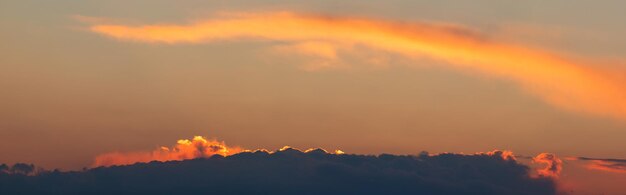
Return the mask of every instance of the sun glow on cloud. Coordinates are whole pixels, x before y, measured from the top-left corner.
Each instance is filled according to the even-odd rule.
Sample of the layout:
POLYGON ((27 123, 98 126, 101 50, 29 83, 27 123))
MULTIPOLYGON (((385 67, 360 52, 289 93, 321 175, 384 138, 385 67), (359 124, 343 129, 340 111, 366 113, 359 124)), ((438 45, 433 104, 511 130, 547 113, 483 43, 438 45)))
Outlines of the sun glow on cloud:
POLYGON ((476 71, 484 74, 514 81, 526 90, 555 106, 568 110, 626 119, 626 87, 619 73, 610 73, 593 64, 583 63, 556 55, 552 52, 488 40, 465 28, 457 26, 413 23, 401 23, 377 20, 300 14, 288 12, 280 12, 266 13, 235 13, 181 25, 154 25, 132 26, 93 22, 90 27, 91 31, 121 40, 154 43, 178 44, 183 43, 193 44, 227 40, 264 40, 284 42, 292 45, 292 49, 329 59, 337 58, 336 48, 355 45, 397 54, 418 60, 424 57, 445 62, 453 69, 476 71))
MULTIPOLYGON (((244 152, 253 152, 262 151, 260 152, 274 153, 266 149, 261 149, 249 150, 238 147, 229 147, 222 141, 218 141, 214 139, 210 139, 200 136, 194 136, 192 140, 184 139, 178 140, 176 145, 169 147, 161 147, 149 152, 115 152, 107 153, 96 156, 92 167, 119 165, 128 165, 138 163, 144 163, 154 161, 159 161, 163 162, 168 161, 174 161, 201 158, 207 158, 214 155, 229 156, 244 152)), ((324 153, 341 155, 346 153, 340 150, 335 150, 334 153, 330 153, 323 149, 319 148, 311 148, 303 151, 306 153, 320 151, 324 153)), ((284 146, 276 151, 284 151, 289 150, 302 151, 298 149, 288 146, 284 146)))
POLYGON ((172 147, 161 147, 150 152, 130 152, 126 153, 116 152, 99 155, 94 159, 93 167, 117 165, 126 165, 140 162, 161 161, 183 160, 206 157, 217 155, 227 156, 241 152, 243 150, 238 147, 227 147, 225 143, 215 140, 209 140, 201 136, 195 136, 192 140, 184 139, 178 140, 176 145, 172 147))
POLYGON ((542 153, 532 158, 533 163, 538 163, 543 164, 546 166, 544 168, 540 169, 537 170, 537 172, 540 176, 557 178, 560 174, 562 170, 562 164, 563 164, 562 160, 557 157, 553 154, 547 153, 542 153))
MULTIPOLYGON (((169 147, 161 147, 149 152, 128 152, 124 153, 118 152, 107 153, 96 156, 92 165, 94 167, 121 165, 129 165, 137 163, 145 163, 153 161, 158 161, 162 162, 171 161, 177 161, 201 158, 207 158, 214 155, 229 156, 241 153, 250 153, 261 152, 270 154, 279 152, 294 153, 310 153, 340 155, 347 154, 341 150, 335 150, 332 152, 319 148, 311 148, 304 150, 297 149, 290 146, 285 146, 279 149, 272 151, 265 149, 257 149, 251 150, 238 147, 228 147, 225 142, 207 138, 200 136, 194 136, 192 140, 184 139, 178 140, 176 145, 169 147)), ((533 158, 533 163, 537 163, 545 165, 545 167, 536 169, 538 177, 557 179, 562 169, 562 161, 553 154, 546 153, 542 153, 533 158)), ((488 152, 481 152, 468 155, 469 156, 486 156, 499 158, 506 161, 518 162, 512 151, 504 150, 496 150, 488 152)), ((459 155, 452 153, 442 153, 446 154, 459 155)))

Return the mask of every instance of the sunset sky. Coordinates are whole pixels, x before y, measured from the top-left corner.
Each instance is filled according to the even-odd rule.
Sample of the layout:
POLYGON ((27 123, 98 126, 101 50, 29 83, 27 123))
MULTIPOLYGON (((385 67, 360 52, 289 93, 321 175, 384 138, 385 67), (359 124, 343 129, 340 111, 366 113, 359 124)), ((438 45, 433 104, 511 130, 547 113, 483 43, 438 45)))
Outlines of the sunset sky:
POLYGON ((511 1, 491 0, 457 1, 452 0, 308 1, 257 0, 211 1, 202 0, 175 1, 163 0, 57 1, 2 0, 0 7, 0 163, 28 162, 50 169, 76 170, 94 165, 97 156, 152 151, 162 146, 171 147, 178 140, 202 136, 236 147, 232 152, 244 149, 278 149, 286 145, 304 149, 316 147, 359 154, 418 154, 423 150, 434 154, 447 152, 471 154, 496 150, 512 151, 522 160, 544 152, 555 154, 563 160, 562 184, 582 194, 602 191, 613 195, 626 190, 626 161, 626 26, 624 11, 626 2, 615 0, 592 1, 542 0, 511 1))

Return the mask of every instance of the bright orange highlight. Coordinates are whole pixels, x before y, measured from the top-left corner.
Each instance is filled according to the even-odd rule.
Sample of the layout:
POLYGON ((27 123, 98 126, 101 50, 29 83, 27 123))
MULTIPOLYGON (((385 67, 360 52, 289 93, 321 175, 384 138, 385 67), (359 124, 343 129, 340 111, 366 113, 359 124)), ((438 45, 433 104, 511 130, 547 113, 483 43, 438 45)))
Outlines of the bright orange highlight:
POLYGON ((276 13, 254 13, 234 14, 184 25, 155 25, 135 26, 96 24, 90 27, 91 31, 122 40, 156 43, 203 43, 222 40, 237 40, 241 39, 278 41, 294 44, 298 50, 332 58, 336 55, 332 47, 328 45, 358 45, 389 52, 397 53, 412 58, 427 57, 447 62, 454 68, 476 71, 514 81, 527 90, 553 105, 570 110, 626 119, 626 82, 617 76, 605 72, 591 64, 583 64, 562 58, 549 52, 540 50, 486 40, 463 28, 439 25, 397 23, 363 19, 318 16, 281 12, 276 13))
POLYGON ((118 165, 126 165, 140 162, 180 160, 208 157, 218 154, 223 156, 227 156, 241 152, 243 149, 236 147, 227 147, 224 142, 220 142, 215 140, 208 140, 201 136, 196 136, 191 140, 184 139, 178 141, 176 145, 170 148, 166 147, 160 147, 160 148, 150 152, 134 152, 124 153, 116 152, 99 155, 95 158, 95 160, 92 167, 118 165))
POLYGON ((539 176, 548 177, 558 178, 562 170, 562 164, 563 164, 562 160, 557 157, 553 154, 547 153, 541 153, 532 159, 534 164, 535 163, 539 163, 544 164, 547 166, 546 167, 542 169, 538 169, 537 172, 539 176))
POLYGON ((514 155, 512 151, 504 150, 503 151, 499 150, 495 150, 490 152, 484 153, 477 153, 480 154, 486 154, 490 156, 499 156, 503 159, 505 160, 509 160, 516 161, 517 160, 514 155))
MULTIPOLYGON (((160 147, 150 152, 128 152, 124 153, 118 152, 107 153, 96 156, 92 167, 119 165, 127 165, 144 162, 159 161, 163 162, 168 161, 183 160, 210 157, 214 155, 228 156, 237 154, 243 152, 255 152, 259 151, 263 152, 272 153, 277 152, 264 149, 248 150, 237 147, 228 147, 223 141, 209 140, 201 136, 194 136, 193 140, 184 139, 178 140, 176 145, 172 147, 160 147)), ((290 150, 302 151, 296 148, 293 148, 289 146, 285 146, 277 150, 280 152, 290 150)), ((329 154, 326 150, 319 148, 311 148, 302 152, 322 151, 329 154)), ((336 149, 334 154, 344 154, 344 152, 336 149)))

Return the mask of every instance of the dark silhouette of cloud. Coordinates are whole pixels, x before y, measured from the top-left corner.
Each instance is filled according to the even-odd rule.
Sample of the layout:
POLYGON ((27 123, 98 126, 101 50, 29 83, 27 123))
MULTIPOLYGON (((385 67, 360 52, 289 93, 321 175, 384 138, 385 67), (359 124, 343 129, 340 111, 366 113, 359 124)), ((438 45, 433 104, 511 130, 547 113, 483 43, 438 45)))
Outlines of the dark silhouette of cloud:
POLYGON ((35 172, 36 170, 34 165, 32 164, 21 163, 17 163, 12 166, 9 166, 5 164, 1 164, 0 167, 0 174, 5 174, 24 175, 28 175, 35 174, 35 172))
POLYGON ((1 164, 0 167, 0 173, 4 173, 8 171, 9 168, 8 165, 4 164, 1 164))
POLYGON ((531 177, 527 166, 520 164, 513 158, 506 158, 498 153, 483 153, 470 155, 450 154, 429 155, 425 153, 415 156, 382 154, 377 156, 367 155, 330 154, 322 150, 311 150, 304 152, 290 148, 270 153, 265 151, 245 152, 226 157, 216 155, 211 157, 180 161, 139 163, 123 166, 101 167, 72 172, 46 171, 30 176, 22 174, 0 174, 0 194, 179 194, 183 193, 202 194, 482 194, 537 195, 557 193, 555 181, 548 177, 531 177))

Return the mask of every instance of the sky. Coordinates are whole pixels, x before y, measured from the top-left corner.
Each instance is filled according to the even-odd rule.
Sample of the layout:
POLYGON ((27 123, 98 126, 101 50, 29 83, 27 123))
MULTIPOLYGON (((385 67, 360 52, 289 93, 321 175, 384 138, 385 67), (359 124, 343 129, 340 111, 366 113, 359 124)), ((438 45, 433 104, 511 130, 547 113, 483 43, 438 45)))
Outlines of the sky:
MULTIPOLYGON (((56 1, 7 0, 0 2, 0 131, 0 163, 26 162, 49 168, 73 170, 92 165, 96 156, 112 152, 146 151, 197 135, 225 140, 227 144, 244 148, 276 149, 286 145, 302 148, 318 147, 360 154, 418 154, 422 151, 464 153, 509 150, 519 155, 532 156, 545 152, 556 154, 563 158, 626 159, 626 113, 626 43, 622 1, 539 1, 478 0, 474 1, 313 1, 168 1, 164 0, 56 1)), ((576 178, 596 178, 602 189, 626 179, 625 174, 569 168, 566 160, 563 174, 576 178)), ((571 165, 587 160, 570 160, 571 165)))

